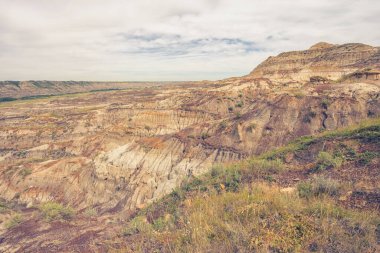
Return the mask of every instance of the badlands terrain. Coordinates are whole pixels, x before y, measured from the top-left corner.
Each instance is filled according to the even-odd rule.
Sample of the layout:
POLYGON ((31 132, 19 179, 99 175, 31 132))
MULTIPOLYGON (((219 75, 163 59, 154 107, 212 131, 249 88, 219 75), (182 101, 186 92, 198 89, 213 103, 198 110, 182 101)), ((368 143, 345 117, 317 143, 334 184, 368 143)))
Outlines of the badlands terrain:
POLYGON ((319 43, 304 51, 287 52, 267 59, 246 76, 217 81, 165 83, 127 83, 53 82, 46 81, 0 82, 0 235, 0 252, 269 252, 319 251, 326 252, 349 252, 349 241, 356 241, 354 252, 375 252, 380 250, 380 187, 379 145, 380 123, 380 48, 361 44, 334 45, 326 43, 319 43), (333 207, 310 221, 313 212, 306 208, 314 205, 333 207), (240 223, 246 224, 262 219, 266 222, 243 231, 240 223), (313 191, 318 183, 329 186, 329 190, 313 191), (281 217, 288 221, 281 224, 274 223, 281 217), (235 218, 243 216, 238 227, 235 218), (215 216, 213 225, 206 218, 215 216), (358 218, 359 213, 367 216, 358 218))

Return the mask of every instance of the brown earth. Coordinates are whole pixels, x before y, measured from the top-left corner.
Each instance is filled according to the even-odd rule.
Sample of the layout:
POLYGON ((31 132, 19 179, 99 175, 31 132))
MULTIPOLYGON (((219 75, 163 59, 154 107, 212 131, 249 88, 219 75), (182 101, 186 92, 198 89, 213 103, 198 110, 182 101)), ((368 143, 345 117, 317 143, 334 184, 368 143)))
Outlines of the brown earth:
MULTIPOLYGON (((0 216, 0 250, 11 252, 72 252, 90 252, 105 251, 124 243, 115 232, 132 213, 169 193, 189 176, 203 174, 215 163, 233 161, 264 152, 304 135, 311 135, 327 130, 332 130, 357 123, 364 119, 380 116, 380 81, 377 73, 380 63, 379 48, 358 44, 335 45, 319 44, 306 51, 284 53, 269 59, 260 65, 248 76, 213 82, 177 83, 166 85, 135 86, 131 88, 117 91, 83 93, 0 103, 0 196, 9 206, 21 206, 0 216), (60 202, 74 207, 78 215, 69 222, 50 222, 44 221, 36 206, 45 201, 60 202), (25 220, 20 225, 8 230, 4 227, 7 219, 15 212, 21 213, 25 220), (97 216, 89 218, 83 214, 89 208, 96 209, 97 216)), ((44 94, 35 86, 18 96, 44 94)), ((75 90, 81 92, 90 90, 86 88, 75 90)))

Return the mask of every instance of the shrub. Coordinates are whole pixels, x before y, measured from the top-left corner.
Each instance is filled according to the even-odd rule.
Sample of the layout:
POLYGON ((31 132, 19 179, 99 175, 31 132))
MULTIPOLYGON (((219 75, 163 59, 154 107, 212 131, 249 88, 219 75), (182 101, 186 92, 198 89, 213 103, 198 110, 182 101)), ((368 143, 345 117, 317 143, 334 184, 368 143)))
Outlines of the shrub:
POLYGON ((294 94, 297 99, 301 99, 305 97, 305 94, 301 92, 298 92, 294 93, 294 94))
POLYGON ((316 177, 308 181, 304 182, 300 182, 297 186, 297 190, 300 197, 305 198, 309 198, 313 196, 319 196, 324 195, 335 196, 339 195, 341 189, 341 185, 338 181, 320 176, 321 177, 316 177))
POLYGON ((0 102, 6 102, 18 100, 16 98, 8 97, 2 97, 4 98, 0 98, 0 102))
POLYGON ((211 176, 214 177, 214 178, 219 176, 219 175, 223 173, 224 169, 222 166, 223 165, 214 165, 211 169, 211 176))
POLYGON ((229 112, 231 112, 235 109, 231 106, 229 106, 228 109, 229 112))
POLYGON ((240 119, 241 117, 241 113, 239 112, 238 111, 235 115, 235 119, 240 119))
POLYGON ((183 190, 187 191, 191 191, 195 189, 200 187, 202 185, 203 181, 195 177, 183 186, 183 190))
POLYGON ((321 102, 321 107, 326 110, 327 110, 329 105, 330 105, 330 101, 326 98, 323 98, 321 102))
POLYGON ((159 218, 153 221, 152 228, 156 231, 157 231, 161 232, 165 230, 167 224, 166 223, 165 219, 162 217, 159 218))
POLYGON ((39 208, 43 215, 45 219, 49 221, 62 219, 67 220, 71 219, 74 215, 74 210, 70 207, 66 207, 59 203, 53 202, 45 202, 40 205, 39 208))
POLYGON ((1 213, 7 209, 9 208, 7 206, 6 203, 3 203, 0 199, 0 213, 1 213))
POLYGON ((29 175, 32 173, 31 169, 22 169, 19 173, 20 176, 24 179, 29 175))
POLYGON ((205 133, 201 133, 201 136, 200 136, 202 140, 204 140, 210 137, 210 135, 209 134, 204 132, 205 133))
POLYGON ((322 151, 320 152, 319 153, 317 159, 317 165, 316 170, 323 170, 329 168, 337 168, 341 166, 343 162, 343 158, 339 156, 333 156, 327 152, 322 151))
POLYGON ((315 177, 313 181, 313 191, 314 195, 319 196, 325 194, 332 196, 334 196, 339 195, 339 194, 341 187, 340 183, 337 181, 330 178, 326 178, 321 176, 319 177, 315 177))
POLYGON ((304 114, 303 121, 305 123, 310 123, 312 118, 315 118, 316 117, 316 113, 312 111, 309 111, 305 116, 304 114))
POLYGON ((243 102, 239 102, 236 104, 236 108, 237 107, 241 108, 243 106, 243 102))
POLYGON ((297 190, 300 197, 305 198, 309 198, 313 196, 313 187, 311 183, 309 182, 300 182, 297 186, 297 190))
POLYGON ((215 189, 219 192, 223 190, 224 189, 227 191, 233 191, 233 192, 238 190, 241 180, 241 174, 237 167, 226 168, 222 166, 218 165, 212 167, 211 172, 211 176, 213 179, 213 185, 215 189))
POLYGON ((365 152, 360 154, 359 157, 359 164, 363 165, 367 165, 367 164, 371 163, 371 161, 375 158, 379 156, 379 154, 375 152, 365 151, 365 152))
POLYGON ((91 217, 96 216, 98 212, 97 211, 95 208, 91 207, 92 208, 87 208, 84 213, 86 215, 84 216, 91 217))
POLYGON ((280 172, 285 168, 281 159, 270 160, 264 159, 252 159, 248 161, 248 166, 247 164, 248 170, 247 174, 251 174, 256 178, 260 177, 269 176, 274 174, 278 174, 280 172))
POLYGON ((142 232, 148 232, 151 230, 151 226, 150 225, 145 218, 146 217, 141 216, 137 216, 130 221, 127 226, 123 231, 123 235, 126 236, 128 236, 142 232))
POLYGON ((227 127, 227 123, 228 122, 224 121, 219 124, 219 128, 223 130, 224 129, 227 127))
POLYGON ((10 220, 5 223, 5 227, 8 229, 12 228, 16 226, 22 222, 22 216, 19 214, 17 214, 13 216, 10 220))

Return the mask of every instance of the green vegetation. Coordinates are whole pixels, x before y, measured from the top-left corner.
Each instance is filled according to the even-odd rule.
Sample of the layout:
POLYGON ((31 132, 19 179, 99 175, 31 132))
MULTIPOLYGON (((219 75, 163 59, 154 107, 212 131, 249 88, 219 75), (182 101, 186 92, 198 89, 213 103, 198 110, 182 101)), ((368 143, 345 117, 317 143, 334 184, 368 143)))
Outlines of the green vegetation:
POLYGON ((321 107, 326 110, 328 109, 328 107, 330 104, 331 103, 328 98, 323 98, 321 102, 321 107))
POLYGON ((39 208, 44 218, 49 221, 62 219, 65 220, 70 220, 74 215, 74 210, 70 207, 66 207, 59 203, 53 202, 45 202, 40 205, 39 208))
POLYGON ((379 153, 369 151, 360 153, 343 143, 344 139, 357 143, 373 145, 379 137, 380 124, 379 120, 372 120, 356 126, 332 132, 325 132, 313 137, 302 137, 288 145, 259 156, 235 163, 214 165, 210 172, 199 177, 192 176, 179 188, 159 201, 140 211, 128 224, 123 232, 124 236, 132 236, 142 251, 158 247, 166 252, 349 252, 375 252, 378 238, 378 228, 380 224, 380 217, 376 212, 345 208, 337 201, 351 186, 346 182, 339 181, 323 174, 327 168, 339 168, 345 160, 346 162, 369 164, 379 153), (309 152, 312 150, 316 153, 315 158, 310 158, 310 162, 322 170, 295 184, 291 191, 285 191, 278 180, 286 173, 298 172, 296 168, 291 168, 285 161, 288 153, 309 152), (314 147, 321 147, 327 141, 338 144, 330 151, 317 152, 314 147))
POLYGON ((371 163, 371 161, 377 157, 380 157, 380 154, 376 152, 365 151, 365 152, 359 155, 359 159, 360 158, 358 162, 359 162, 359 164, 363 165, 367 165, 367 164, 371 163))
POLYGON ((225 121, 221 121, 223 122, 219 123, 219 128, 222 130, 226 128, 227 126, 227 122, 225 121))
POLYGON ((4 212, 7 208, 8 210, 8 207, 6 203, 0 200, 0 213, 4 212))
POLYGON ((10 229, 20 224, 22 221, 23 220, 21 215, 20 214, 16 214, 14 215, 9 219, 11 220, 6 221, 5 226, 8 229, 10 229))
POLYGON ((7 102, 17 100, 16 98, 10 97, 2 97, 4 98, 0 98, 0 102, 7 102))
POLYGON ((161 242, 166 251, 177 252, 265 252, 270 249, 276 252, 298 252, 302 249, 315 248, 322 252, 332 250, 336 252, 360 252, 373 250, 376 243, 376 227, 380 220, 376 214, 369 212, 357 212, 339 207, 331 200, 325 198, 313 197, 308 199, 299 197, 295 194, 281 193, 278 187, 260 183, 255 183, 238 191, 217 193, 210 193, 206 195, 197 194, 181 202, 182 208, 172 213, 164 213, 150 222, 142 215, 135 218, 124 232, 126 236, 133 234, 146 235, 146 240, 153 238, 161 242))
POLYGON ((235 115, 235 119, 240 119, 242 116, 240 112, 237 112, 235 115))
POLYGON ((310 123, 313 117, 314 118, 316 117, 316 113, 312 111, 309 111, 308 113, 304 115, 303 120, 304 123, 310 123))
POLYGON ((85 216, 89 217, 93 217, 97 215, 98 213, 96 209, 94 208, 87 208, 84 213, 85 216))
POLYGON ((229 106, 228 109, 229 112, 231 112, 235 109, 231 106, 229 106))
POLYGON ((57 96, 55 95, 35 95, 33 96, 25 96, 20 98, 20 100, 27 100, 36 99, 45 98, 49 98, 53 96, 57 96))
POLYGON ((322 176, 318 176, 308 181, 302 182, 300 182, 297 186, 297 188, 299 196, 303 198, 309 198, 326 194, 331 196, 335 196, 339 195, 341 187, 340 183, 338 181, 328 178, 326 178, 322 176))
POLYGON ((23 168, 25 169, 22 169, 19 173, 20 176, 24 179, 29 175, 32 173, 31 169, 23 168))
POLYGON ((201 133, 200 137, 203 141, 204 140, 210 137, 211 136, 207 133, 203 132, 204 133, 201 133))
POLYGON ((343 161, 343 158, 339 156, 334 156, 326 152, 320 151, 317 158, 317 163, 316 170, 320 171, 328 168, 338 168, 342 165, 343 161))
POLYGON ((88 91, 90 92, 101 92, 116 91, 121 90, 123 89, 115 88, 109 88, 107 89, 98 89, 88 91))
POLYGON ((301 99, 305 97, 305 94, 301 92, 295 92, 294 95, 297 99, 301 99))

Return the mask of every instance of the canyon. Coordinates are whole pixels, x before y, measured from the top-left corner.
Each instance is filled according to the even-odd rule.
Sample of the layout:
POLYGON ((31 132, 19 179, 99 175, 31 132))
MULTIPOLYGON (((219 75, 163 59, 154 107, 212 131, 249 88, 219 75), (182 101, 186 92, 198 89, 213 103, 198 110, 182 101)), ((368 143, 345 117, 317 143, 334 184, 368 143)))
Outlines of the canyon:
POLYGON ((199 176, 209 171, 213 165, 238 161, 284 145, 298 138, 343 128, 380 115, 380 48, 356 43, 337 45, 318 43, 307 50, 282 53, 274 57, 270 57, 246 76, 216 81, 163 83, 93 83, 32 81, 18 82, 0 82, 0 93, 2 98, 13 98, 0 103, 0 198, 11 207, 0 213, 0 221, 5 221, 17 212, 24 216, 23 228, 6 229, 5 222, 0 222, 0 251, 11 252, 33 252, 39 247, 48 252, 67 249, 94 253, 111 240, 113 244, 122 243, 122 238, 117 238, 118 230, 129 217, 170 193, 190 178, 199 176), (38 205, 51 200, 72 207, 78 215, 69 223, 62 222, 44 223, 38 213, 38 205), (88 217, 83 214, 90 209, 96 212, 95 217, 88 217))

